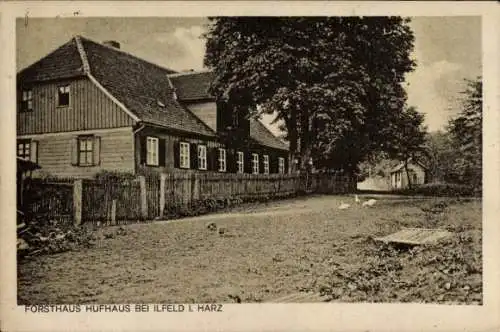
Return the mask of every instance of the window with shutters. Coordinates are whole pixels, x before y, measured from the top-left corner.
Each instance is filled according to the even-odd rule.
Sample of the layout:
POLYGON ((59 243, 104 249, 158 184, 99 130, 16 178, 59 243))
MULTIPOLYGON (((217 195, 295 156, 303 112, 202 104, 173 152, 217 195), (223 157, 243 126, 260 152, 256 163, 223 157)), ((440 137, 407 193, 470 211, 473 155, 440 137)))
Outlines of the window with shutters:
POLYGON ((204 145, 198 145, 198 168, 201 170, 207 170, 207 147, 204 145))
POLYGON ((146 144, 146 164, 149 165, 154 166, 158 166, 159 164, 159 142, 158 138, 154 137, 147 137, 146 144))
POLYGON ((252 173, 254 174, 258 174, 259 172, 259 155, 255 153, 253 153, 252 156, 252 173))
POLYGON ((269 174, 269 157, 268 155, 264 155, 263 158, 263 165, 264 171, 263 169, 264 174, 269 174))
POLYGON ((226 170, 226 150, 222 148, 219 148, 218 161, 219 161, 218 164, 219 165, 218 170, 221 172, 225 172, 226 170))
POLYGON ((31 141, 29 140, 21 140, 23 141, 18 141, 17 146, 17 157, 19 157, 25 160, 30 160, 31 154, 31 141))
POLYGON ((190 168, 190 147, 189 143, 184 142, 180 142, 179 145, 179 167, 182 168, 190 168))
POLYGON ((83 166, 90 166, 94 165, 93 155, 94 153, 94 137, 92 136, 80 136, 78 139, 78 165, 83 166))
POLYGON ((32 111, 33 109, 33 90, 29 89, 25 89, 22 91, 21 110, 22 111, 32 111))
POLYGON ((69 106, 70 104, 70 85, 66 85, 62 86, 59 86, 58 89, 58 106, 62 107, 69 106))
POLYGON ((285 172, 285 159, 283 157, 279 157, 278 160, 278 173, 280 174, 284 174, 285 172))
POLYGON ((237 172, 240 173, 244 173, 244 153, 240 151, 238 151, 237 154, 237 172))

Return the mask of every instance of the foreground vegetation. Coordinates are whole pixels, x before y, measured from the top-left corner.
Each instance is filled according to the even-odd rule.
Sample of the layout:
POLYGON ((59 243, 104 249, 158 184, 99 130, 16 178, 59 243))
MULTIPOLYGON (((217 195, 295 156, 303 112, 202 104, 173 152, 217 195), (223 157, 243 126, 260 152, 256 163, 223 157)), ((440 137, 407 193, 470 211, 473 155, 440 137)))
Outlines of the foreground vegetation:
POLYGON ((481 204, 480 200, 440 199, 442 211, 431 210, 437 199, 418 200, 409 198, 379 199, 373 208, 363 208, 354 204, 350 196, 319 196, 275 202, 238 212, 212 215, 166 223, 139 224, 101 229, 97 232, 94 247, 18 261, 18 304, 37 303, 142 303, 231 302, 237 299, 243 303, 267 301, 299 291, 321 292, 330 301, 355 302, 420 302, 478 304, 482 303, 481 204), (453 236, 438 245, 403 249, 398 249, 375 242, 373 238, 395 232, 403 227, 445 228, 453 232, 453 236), (337 208, 341 201, 353 203, 349 209, 341 211, 337 208), (207 223, 215 223, 217 232, 207 228, 207 223))

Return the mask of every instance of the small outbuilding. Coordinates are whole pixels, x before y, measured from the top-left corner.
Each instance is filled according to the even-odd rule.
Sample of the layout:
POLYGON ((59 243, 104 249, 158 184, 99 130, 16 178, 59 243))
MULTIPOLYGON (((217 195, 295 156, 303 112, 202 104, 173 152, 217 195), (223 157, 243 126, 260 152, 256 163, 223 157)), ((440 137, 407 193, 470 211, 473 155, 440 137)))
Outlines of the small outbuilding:
POLYGON ((390 183, 392 189, 405 189, 413 185, 419 185, 427 183, 427 168, 419 162, 411 160, 409 160, 406 168, 404 162, 402 162, 391 169, 390 174, 390 183), (409 171, 407 175, 406 169, 409 171))

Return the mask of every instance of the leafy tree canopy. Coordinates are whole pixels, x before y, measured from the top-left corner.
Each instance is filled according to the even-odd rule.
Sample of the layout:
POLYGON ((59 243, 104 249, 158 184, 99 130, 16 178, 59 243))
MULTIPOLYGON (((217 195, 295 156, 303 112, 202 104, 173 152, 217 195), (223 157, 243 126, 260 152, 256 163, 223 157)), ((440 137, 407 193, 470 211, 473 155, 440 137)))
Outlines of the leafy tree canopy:
POLYGON ((387 151, 393 155, 402 148, 401 133, 419 122, 412 110, 405 109, 406 95, 403 85, 405 74, 413 70, 415 64, 410 55, 413 49, 414 36, 408 25, 408 20, 397 17, 211 17, 206 46, 205 64, 215 72, 215 78, 210 91, 219 100, 227 102, 236 111, 250 111, 251 115, 256 115, 260 112, 275 113, 283 123, 292 153, 299 153, 303 168, 312 155, 316 167, 354 171, 360 161, 376 151, 387 151))
POLYGON ((481 187, 482 181, 482 77, 472 80, 466 80, 467 84, 467 88, 462 94, 462 108, 460 113, 450 121, 448 130, 450 134, 455 148, 457 152, 455 165, 460 181, 481 187))

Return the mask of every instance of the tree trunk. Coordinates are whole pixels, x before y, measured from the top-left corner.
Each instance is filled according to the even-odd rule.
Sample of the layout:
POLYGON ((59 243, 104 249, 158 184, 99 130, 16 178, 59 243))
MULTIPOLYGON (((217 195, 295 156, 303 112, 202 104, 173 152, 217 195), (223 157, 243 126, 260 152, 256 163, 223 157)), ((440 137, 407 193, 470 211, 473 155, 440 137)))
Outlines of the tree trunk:
POLYGON ((310 173, 311 171, 310 158, 311 160, 311 150, 310 146, 305 146, 307 147, 301 148, 300 155, 300 168, 301 172, 305 172, 310 173))
POLYGON ((412 187, 409 171, 408 166, 408 159, 405 159, 404 166, 405 171, 407 176, 408 184, 408 188, 411 189, 412 187))
POLYGON ((300 122, 301 133, 300 138, 300 168, 301 172, 310 173, 311 169, 310 165, 311 153, 310 125, 309 112, 304 108, 301 113, 300 122))
POLYGON ((294 174, 297 170, 297 166, 294 162, 297 150, 297 142, 298 138, 297 131, 296 110, 292 108, 290 112, 290 118, 286 124, 288 132, 289 144, 289 148, 290 160, 289 167, 294 174))

